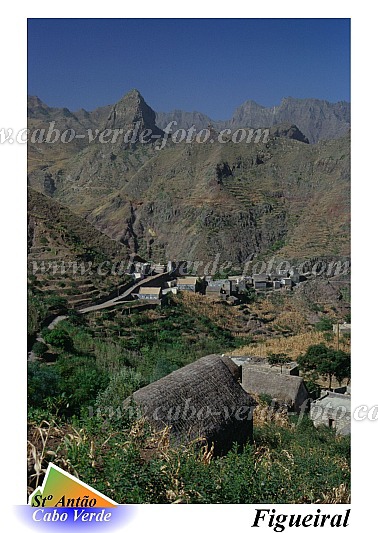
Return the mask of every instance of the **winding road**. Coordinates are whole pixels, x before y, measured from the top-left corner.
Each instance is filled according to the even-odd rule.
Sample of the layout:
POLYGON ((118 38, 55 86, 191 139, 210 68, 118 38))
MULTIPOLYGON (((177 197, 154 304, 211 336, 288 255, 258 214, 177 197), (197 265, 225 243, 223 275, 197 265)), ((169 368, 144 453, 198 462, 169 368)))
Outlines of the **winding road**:
MULTIPOLYGON (((117 305, 125 303, 125 299, 133 293, 136 289, 145 284, 149 283, 167 275, 165 271, 164 273, 160 273, 153 276, 150 276, 141 280, 116 297, 112 298, 101 303, 102 304, 91 305, 78 310, 78 313, 84 314, 89 312, 101 310, 117 305)), ((60 317, 55 318, 50 325, 56 320, 60 318, 61 320, 63 319, 60 317)))
MULTIPOLYGON (((167 271, 163 273, 160 273, 153 276, 149 276, 139 281, 117 296, 104 301, 100 304, 91 305, 78 310, 76 311, 81 314, 85 314, 90 312, 97 311, 124 304, 126 299, 138 288, 146 284, 159 279, 167 275, 167 271)), ((59 322, 68 318, 68 315, 60 315, 53 318, 47 326, 48 330, 53 330, 59 322)), ((28 361, 35 361, 37 358, 33 351, 28 352, 28 361)), ((36 337, 36 341, 46 344, 39 332, 36 337)))

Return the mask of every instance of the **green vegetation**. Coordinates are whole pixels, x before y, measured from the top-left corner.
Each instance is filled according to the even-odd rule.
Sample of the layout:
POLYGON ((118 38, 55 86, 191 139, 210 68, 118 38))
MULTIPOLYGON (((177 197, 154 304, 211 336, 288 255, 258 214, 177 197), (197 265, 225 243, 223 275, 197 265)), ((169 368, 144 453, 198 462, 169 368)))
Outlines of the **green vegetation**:
POLYGON ((42 342, 41 342, 38 341, 33 344, 32 349, 33 353, 37 356, 42 356, 48 351, 48 347, 42 342))
POLYGON ((273 353, 268 355, 268 361, 269 365, 274 366, 279 366, 281 370, 282 374, 283 366, 286 364, 290 361, 290 357, 286 354, 282 353, 273 353))
POLYGON ((336 378, 340 385, 344 379, 350 379, 351 367, 350 355, 340 350, 335 350, 323 344, 319 344, 310 346, 309 347, 304 355, 298 357, 297 361, 300 368, 309 378, 313 382, 320 376, 328 378, 329 382, 329 388, 331 388, 333 378, 336 378))
MULTIPOLYGON (((164 432, 156 434, 143 421, 123 420, 122 427, 108 418, 106 422, 100 417, 74 419, 71 425, 61 429, 56 426, 54 435, 61 433, 61 441, 56 445, 54 461, 69 465, 89 484, 120 503, 262 503, 348 503, 350 487, 349 472, 350 451, 348 438, 335 436, 333 430, 325 427, 316 429, 306 416, 300 421, 295 417, 290 421, 282 420, 283 424, 272 421, 255 427, 253 440, 240 450, 236 446, 223 457, 214 457, 211 449, 198 447, 194 444, 176 449, 170 448, 164 432)), ((36 422, 41 413, 33 412, 36 422)), ((46 462, 51 460, 51 455, 43 458, 46 462)))
POLYGON ((60 350, 71 351, 73 350, 73 343, 71 338, 69 334, 65 331, 58 329, 54 329, 44 334, 44 340, 49 344, 50 344, 55 348, 59 348, 60 350))
POLYGON ((332 331, 333 327, 333 321, 330 319, 326 317, 321 317, 319 321, 319 322, 316 323, 315 327, 316 331, 324 332, 327 331, 332 331))
POLYGON ((272 396, 268 394, 263 393, 258 396, 259 404, 265 406, 271 406, 273 401, 273 400, 272 396))
MULTIPOLYGON (((190 146, 171 143, 157 154, 152 145, 136 144, 131 151, 120 145, 70 143, 44 147, 29 159, 30 184, 40 190, 55 189, 60 203, 30 188, 28 195, 29 216, 28 237, 30 268, 30 293, 28 315, 29 344, 45 362, 28 363, 29 432, 32 445, 29 461, 32 472, 42 473, 50 459, 121 503, 239 503, 347 503, 349 495, 349 440, 326 428, 315 429, 309 419, 260 420, 256 414, 253 440, 242 450, 235 448, 223 457, 214 457, 211 450, 190 446, 179 449, 170 449, 165 434, 157 434, 124 410, 125 402, 132 392, 205 355, 231 350, 250 342, 247 352, 273 350, 269 363, 283 367, 287 353, 292 357, 302 353, 300 364, 315 394, 318 376, 340 381, 350 376, 350 358, 343 352, 315 342, 332 338, 332 322, 349 312, 350 291, 312 280, 303 289, 262 296, 251 290, 240 298, 245 308, 207 302, 206 312, 195 299, 168 298, 168 307, 136 311, 132 304, 84 317, 70 310, 87 306, 130 281, 127 273, 100 275, 97 269, 105 259, 114 265, 129 260, 131 250, 98 231, 87 219, 109 235, 131 241, 141 257, 165 262, 173 249, 176 257, 193 257, 207 263, 219 254, 220 263, 236 264, 236 271, 228 269, 217 277, 239 272, 247 256, 266 261, 274 255, 295 259, 349 256, 350 186, 349 136, 308 145, 277 134, 267 144, 221 143, 194 143, 190 146), (34 341, 49 317, 67 313, 68 319, 41 333, 48 346, 34 341), (326 315, 314 328, 309 324, 309 310, 326 315), (76 187, 63 187, 63 175, 72 177, 76 187), (76 265, 71 272, 60 268, 62 261, 76 265), (44 178, 51 172, 51 184, 44 178)), ((144 112, 139 99, 130 95, 121 107, 133 110, 135 118, 144 112)), ((272 399, 262 394, 259 407, 267 408, 272 399)), ((39 124, 32 118, 32 130, 39 124)))
POLYGON ((279 250, 285 246, 285 241, 283 240, 277 240, 271 247, 271 251, 274 252, 279 250))
MULTIPOLYGON (((142 386, 159 379, 179 368, 207 354, 219 352, 239 346, 242 340, 233 337, 227 329, 217 325, 207 317, 191 310, 181 301, 180 296, 169 300, 171 305, 155 311, 141 311, 137 313, 123 315, 121 311, 108 311, 103 313, 100 318, 93 317, 87 318, 73 311, 68 312, 68 319, 60 322, 51 330, 44 328, 40 334, 56 356, 56 363, 48 367, 49 375, 53 376, 58 385, 51 388, 40 386, 31 405, 44 409, 51 403, 59 405, 58 413, 62 416, 80 415, 83 408, 87 413, 89 406, 104 405, 111 407, 118 405, 133 392, 142 386), (65 404, 60 404, 59 399, 63 393, 67 400, 65 404)), ((33 375, 43 369, 45 365, 38 363, 31 371, 33 375)), ((37 349, 42 351, 43 343, 37 343, 37 349)), ((32 379, 31 384, 34 390, 37 386, 32 379)))
POLYGON ((60 393, 60 378, 59 374, 54 367, 45 365, 38 362, 28 363, 28 407, 39 407, 46 406, 46 400, 49 398, 57 398, 60 393))
POLYGON ((47 314, 47 306, 42 296, 37 294, 29 288, 28 291, 28 297, 27 320, 27 330, 29 336, 33 336, 38 330, 42 321, 47 314))
MULTIPOLYGON (((165 433, 156 433, 130 409, 125 401, 137 389, 205 355, 235 348, 242 342, 227 329, 227 322, 222 326, 200 312, 200 308, 188 305, 181 296, 170 298, 168 307, 131 313, 123 308, 86 316, 70 311, 67 319, 58 323, 53 330, 43 329, 42 336, 55 354, 56 360, 53 364, 34 362, 28 364, 28 389, 29 423, 33 431, 31 438, 39 465, 45 468, 50 460, 70 471, 75 471, 86 482, 121 503, 254 503, 263 501, 269 503, 347 503, 349 498, 349 439, 336 436, 330 428, 315 428, 306 416, 301 420, 283 415, 281 421, 256 419, 253 438, 243 449, 235 447, 224 456, 214 457, 211 449, 194 444, 179 448, 171 448, 165 433), (39 438, 52 430, 54 437, 47 450, 39 438)), ((308 350, 306 362, 310 375, 315 374, 310 364, 312 358, 318 357, 318 362, 327 359, 324 347, 308 350)), ((285 365, 287 354, 277 353, 270 356, 271 364, 285 365)), ((260 408, 269 410, 270 396, 260 396, 260 408)), ((340 378, 339 367, 332 367, 332 377, 340 378)), ((337 362, 343 361, 342 352, 337 352, 337 362)))
POLYGON ((255 303, 259 300, 259 296, 253 288, 249 288, 240 293, 239 298, 241 302, 250 304, 255 303))

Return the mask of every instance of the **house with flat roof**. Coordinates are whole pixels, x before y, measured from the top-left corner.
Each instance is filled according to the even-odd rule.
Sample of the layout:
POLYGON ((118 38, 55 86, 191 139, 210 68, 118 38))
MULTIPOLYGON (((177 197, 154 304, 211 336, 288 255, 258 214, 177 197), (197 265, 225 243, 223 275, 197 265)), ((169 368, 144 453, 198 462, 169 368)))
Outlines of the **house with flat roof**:
POLYGON ((140 287, 140 289, 138 293, 136 293, 136 297, 141 300, 160 300, 162 295, 162 291, 161 287, 140 287))
POLYGON ((225 299, 231 295, 231 281, 227 279, 222 279, 218 280, 208 280, 206 288, 206 296, 207 296, 213 299, 225 299))
POLYGON ((282 366, 278 364, 274 365, 269 364, 268 359, 265 357, 253 356, 255 355, 243 356, 234 355, 230 356, 231 360, 237 364, 243 366, 244 364, 253 365, 257 370, 261 370, 269 372, 273 372, 295 376, 299 376, 299 369, 298 364, 294 361, 289 361, 283 364, 282 366))
POLYGON ((143 275, 149 274, 151 270, 151 266, 149 263, 145 262, 144 263, 140 262, 135 262, 134 265, 134 271, 143 275))
POLYGON ((177 278, 177 287, 178 291, 186 291, 195 292, 197 291, 198 283, 198 277, 188 276, 186 277, 177 278))
POLYGON ((253 284, 255 289, 257 290, 260 289, 266 289, 268 285, 268 276, 264 274, 260 275, 254 275, 252 276, 253 280, 253 284))
POLYGON ((283 278, 281 281, 282 286, 287 289, 291 289, 293 285, 293 282, 291 278, 283 278))
POLYGON ((335 429, 336 433, 344 435, 350 434, 351 428, 351 398, 350 394, 342 394, 330 391, 322 391, 320 398, 311 403, 310 410, 310 416, 316 428, 322 425, 335 429))
POLYGON ((263 290, 267 288, 270 283, 268 274, 253 274, 252 277, 253 286, 256 290, 263 289, 263 290))
POLYGON ((207 285, 206 287, 206 291, 205 293, 207 297, 212 299, 216 300, 221 298, 221 286, 217 285, 207 285))
POLYGON ((166 266, 163 264, 157 263, 155 263, 151 265, 151 271, 155 274, 160 274, 165 272, 166 270, 166 266))

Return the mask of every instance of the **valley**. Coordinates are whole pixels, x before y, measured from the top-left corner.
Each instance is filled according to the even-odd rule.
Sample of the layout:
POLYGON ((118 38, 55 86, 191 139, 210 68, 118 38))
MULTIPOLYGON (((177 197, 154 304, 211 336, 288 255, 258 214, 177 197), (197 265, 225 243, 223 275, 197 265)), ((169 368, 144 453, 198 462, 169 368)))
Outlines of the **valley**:
MULTIPOLYGON (((290 453, 298 459, 296 474, 302 480, 281 491, 278 502, 345 503, 349 501, 348 438, 328 428, 314 428, 308 409, 298 415, 284 398, 262 393, 248 394, 255 401, 253 440, 241 451, 235 448, 219 458, 210 441, 202 446, 184 440, 178 448, 171 443, 167 431, 129 413, 126 400, 167 385, 168 394, 180 394, 180 383, 193 379, 188 391, 211 385, 207 394, 192 394, 202 402, 214 395, 214 402, 243 396, 243 365, 261 364, 271 377, 276 375, 272 356, 282 357, 295 366, 315 348, 342 362, 332 376, 346 392, 349 385, 347 362, 350 355, 350 336, 339 331, 350 326, 350 268, 335 273, 329 266, 337 263, 350 265, 350 142, 348 104, 308 100, 284 99, 278 109, 264 108, 253 102, 245 103, 228 122, 219 123, 199 113, 156 113, 134 89, 115 104, 89 112, 49 107, 35 96, 28 100, 29 129, 35 133, 52 123, 60 131, 74 130, 78 135, 70 143, 28 142, 28 318, 29 492, 33 490, 51 458, 69 472, 80 475, 119 502, 196 503, 271 501, 292 462, 290 453), (177 143, 171 135, 162 148, 163 129, 172 118, 181 127, 210 127, 207 142, 177 143), (215 141, 222 127, 269 127, 267 142, 235 143, 229 134, 223 144, 215 141), (146 143, 101 142, 101 135, 91 140, 87 130, 118 130, 150 131, 156 138, 146 143), (258 477, 273 476, 274 494, 253 484, 240 491, 253 464, 258 477), (318 478, 307 474, 326 453, 329 471, 318 478), (276 434, 286 441, 290 454, 283 458, 276 434), (222 383, 206 377, 211 367, 222 383), (240 465, 242 476, 238 482, 233 460, 240 465), (195 472, 198 490, 192 485, 190 471, 195 472), (263 269, 273 261, 277 267, 269 273, 263 269), (122 467, 124 486, 115 479, 122 467), (308 272, 298 273, 300 264, 306 264, 308 272), (310 446, 313 454, 303 454, 304 446, 310 446), (208 488, 206 478, 219 485, 208 488), (229 488, 224 480, 229 476, 233 480, 229 488), (176 460, 182 467, 171 471, 176 460), (232 361, 241 361, 239 371, 232 361), (229 369, 235 381, 230 385, 229 369)), ((311 373, 300 365, 300 380, 311 402, 320 397, 329 380, 326 370, 311 373)))

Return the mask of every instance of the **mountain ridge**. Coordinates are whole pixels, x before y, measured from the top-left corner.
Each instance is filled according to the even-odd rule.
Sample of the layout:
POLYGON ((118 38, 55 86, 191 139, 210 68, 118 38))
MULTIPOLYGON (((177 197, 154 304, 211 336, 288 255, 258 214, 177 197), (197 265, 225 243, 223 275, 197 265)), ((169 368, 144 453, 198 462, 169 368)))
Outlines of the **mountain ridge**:
POLYGON ((61 112, 77 120, 81 128, 105 127, 105 123, 113 109, 117 106, 127 97, 138 94, 151 113, 150 126, 163 130, 171 121, 176 121, 175 129, 189 129, 193 124, 198 129, 206 128, 211 125, 219 130, 230 128, 234 130, 241 127, 264 128, 284 123, 289 123, 297 126, 300 131, 313 143, 323 139, 329 139, 341 137, 348 133, 351 125, 350 103, 346 101, 330 102, 324 99, 283 97, 278 106, 264 106, 251 99, 247 100, 235 109, 230 119, 224 120, 214 120, 206 114, 200 111, 189 111, 177 109, 166 112, 152 110, 146 103, 138 90, 132 89, 116 103, 99 107, 91 111, 80 109, 76 111, 71 111, 66 108, 49 107, 36 96, 28 96, 28 118, 44 118, 48 117, 53 120, 61 112), (152 113, 155 113, 155 121, 152 120, 152 113), (39 109, 39 115, 36 115, 35 109, 39 109))
POLYGON ((193 124, 200 129, 210 124, 219 129, 229 128, 233 130, 243 127, 259 128, 269 127, 283 123, 295 124, 309 140, 311 144, 323 139, 337 138, 346 134, 350 127, 350 103, 343 101, 333 103, 315 98, 301 99, 290 97, 284 97, 278 106, 265 107, 252 100, 248 100, 236 108, 230 119, 221 121, 213 120, 205 114, 198 112, 188 112, 181 110, 176 110, 169 112, 157 112, 157 125, 163 129, 173 120, 177 122, 177 128, 189 128, 193 124))
MULTIPOLYGON (((165 261, 170 259, 187 260, 209 260, 219 253, 221 258, 239 265, 251 255, 265 257, 276 255, 300 258, 349 255, 349 218, 350 190, 349 135, 311 144, 299 128, 291 122, 272 126, 266 143, 236 143, 227 138, 225 143, 213 142, 217 134, 214 128, 208 142, 176 143, 169 139, 164 149, 156 150, 155 141, 130 143, 120 141, 105 144, 98 141, 70 146, 57 142, 51 150, 48 144, 29 145, 29 185, 67 206, 109 237, 125 244, 132 251, 147 259, 165 261)), ((109 109, 98 112, 103 128, 119 128, 126 130, 132 126, 163 132, 154 125, 157 116, 137 91, 131 91, 109 109)), ((34 127, 46 122, 46 114, 58 115, 58 110, 39 109, 43 117, 42 122, 31 116, 30 125, 34 127)), ((65 111, 59 119, 62 125, 80 120, 65 111)), ((81 111, 81 125, 92 117, 81 111)))

